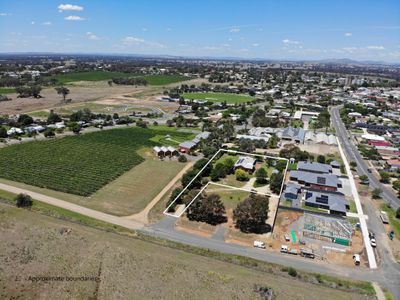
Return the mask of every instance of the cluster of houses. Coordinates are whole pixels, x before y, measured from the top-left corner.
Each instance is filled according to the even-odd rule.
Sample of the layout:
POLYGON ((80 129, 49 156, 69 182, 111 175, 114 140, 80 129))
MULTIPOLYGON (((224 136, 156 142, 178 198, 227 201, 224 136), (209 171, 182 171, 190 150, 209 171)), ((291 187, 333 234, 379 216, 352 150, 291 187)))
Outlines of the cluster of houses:
POLYGON ((292 128, 294 127, 280 128, 254 127, 249 129, 249 133, 246 135, 239 134, 235 137, 239 139, 241 138, 253 140, 263 140, 267 142, 274 134, 278 137, 283 141, 289 142, 297 144, 316 144, 337 145, 337 140, 335 135, 322 132, 315 132, 311 130, 305 130, 302 128, 292 128))
POLYGON ((337 175, 333 174, 333 169, 340 167, 340 164, 334 161, 330 164, 324 164, 316 162, 312 162, 300 161, 297 166, 297 170, 290 171, 289 177, 289 181, 286 185, 281 197, 285 200, 292 202, 292 207, 301 208, 301 201, 303 201, 305 206, 313 207, 323 209, 329 211, 330 214, 345 215, 349 207, 349 202, 339 190, 342 186, 342 183, 337 175))
POLYGON ((390 140, 386 140, 384 136, 377 135, 373 134, 365 134, 361 137, 367 142, 367 146, 375 149, 385 162, 388 170, 394 172, 400 169, 400 149, 393 144, 390 140))

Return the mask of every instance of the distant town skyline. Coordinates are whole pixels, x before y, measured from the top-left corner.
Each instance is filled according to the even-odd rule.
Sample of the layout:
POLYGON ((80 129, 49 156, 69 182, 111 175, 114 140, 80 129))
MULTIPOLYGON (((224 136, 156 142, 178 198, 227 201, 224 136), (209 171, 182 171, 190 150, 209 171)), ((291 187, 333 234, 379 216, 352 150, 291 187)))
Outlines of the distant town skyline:
POLYGON ((34 1, 10 1, 2 0, 0 4, 0 52, 51 52, 74 53, 107 53, 212 57, 230 57, 293 60, 347 59, 400 62, 400 1, 383 1, 241 1, 160 1, 57 1, 52 0, 34 1))

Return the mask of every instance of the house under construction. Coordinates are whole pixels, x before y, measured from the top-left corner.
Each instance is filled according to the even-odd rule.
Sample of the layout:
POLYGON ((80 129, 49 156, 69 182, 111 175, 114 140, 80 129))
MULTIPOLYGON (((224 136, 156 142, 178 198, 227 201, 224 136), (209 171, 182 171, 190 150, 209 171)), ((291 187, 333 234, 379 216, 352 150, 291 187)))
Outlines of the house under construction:
POLYGON ((353 227, 350 223, 343 219, 324 216, 315 214, 305 213, 304 215, 303 232, 303 236, 316 239, 328 241, 346 246, 351 245, 351 243, 353 232, 353 227))

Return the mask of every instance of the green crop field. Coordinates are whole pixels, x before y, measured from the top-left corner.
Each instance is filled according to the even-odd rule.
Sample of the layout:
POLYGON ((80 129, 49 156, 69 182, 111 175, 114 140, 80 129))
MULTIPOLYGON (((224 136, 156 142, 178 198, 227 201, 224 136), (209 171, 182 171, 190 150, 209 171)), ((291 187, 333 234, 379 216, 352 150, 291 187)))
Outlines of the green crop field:
POLYGON ((17 92, 15 90, 15 89, 16 88, 0 88, 0 94, 8 94, 17 92))
POLYGON ((188 80, 192 78, 180 75, 148 75, 143 77, 148 83, 150 85, 165 85, 178 82, 188 80))
POLYGON ((11 180, 25 183, 31 185, 83 196, 90 195, 109 182, 115 179, 133 167, 143 162, 144 158, 136 152, 143 147, 150 147, 161 144, 157 142, 162 137, 168 135, 175 140, 181 140, 192 137, 192 133, 187 133, 169 130, 159 129, 155 127, 145 129, 134 127, 132 128, 114 129, 90 133, 78 136, 70 136, 58 139, 25 143, 10 146, 0 149, 0 177, 11 180))
POLYGON ((103 71, 90 71, 88 72, 76 72, 56 75, 55 77, 61 84, 78 81, 98 81, 107 80, 118 77, 133 77, 138 75, 134 73, 113 72, 103 71))
POLYGON ((228 104, 234 104, 250 102, 255 100, 255 98, 248 95, 241 94, 223 93, 215 93, 211 92, 209 93, 184 93, 183 96, 186 99, 190 99, 205 100, 213 102, 225 102, 228 104))
POLYGON ((75 72, 63 74, 59 74, 55 76, 59 83, 64 84, 72 82, 81 81, 98 81, 109 80, 113 78, 130 77, 139 77, 143 78, 147 81, 149 85, 164 85, 174 83, 191 79, 192 78, 180 75, 142 75, 135 73, 114 72, 104 71, 90 71, 86 72, 75 72))

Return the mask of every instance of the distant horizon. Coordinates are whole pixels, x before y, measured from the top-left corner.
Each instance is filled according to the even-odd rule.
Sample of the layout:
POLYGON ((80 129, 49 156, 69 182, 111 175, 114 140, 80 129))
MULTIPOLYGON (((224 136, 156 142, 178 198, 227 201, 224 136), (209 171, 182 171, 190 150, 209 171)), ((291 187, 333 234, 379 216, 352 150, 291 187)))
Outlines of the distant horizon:
POLYGON ((89 53, 109 53, 163 56, 212 57, 239 57, 246 60, 253 59, 304 61, 334 59, 349 59, 359 61, 375 61, 393 63, 400 63, 400 2, 395 0, 380 1, 376 0, 330 1, 309 0, 305 2, 290 0, 276 1, 246 0, 237 0, 233 2, 208 0, 196 1, 170 0, 171 1, 151 0, 141 2, 104 0, 102 1, 74 0, 70 2, 47 0, 36 1, 21 0, 0 2, 0 49, 7 53, 24 52, 89 53))
POLYGON ((128 57, 159 58, 182 59, 201 59, 235 61, 262 61, 280 62, 296 63, 303 62, 329 62, 333 63, 342 61, 346 61, 349 63, 374 64, 391 65, 400 65, 400 62, 393 62, 381 60, 360 60, 348 58, 349 57, 315 59, 311 58, 307 59, 291 58, 281 58, 283 59, 275 58, 249 57, 219 56, 194 56, 184 55, 162 54, 143 54, 135 53, 101 52, 60 52, 44 51, 12 52, 4 52, 0 51, 0 55, 50 55, 87 55, 115 56, 128 57))

